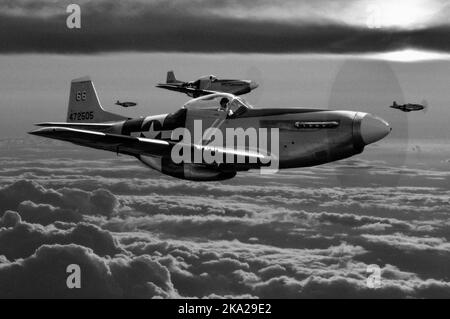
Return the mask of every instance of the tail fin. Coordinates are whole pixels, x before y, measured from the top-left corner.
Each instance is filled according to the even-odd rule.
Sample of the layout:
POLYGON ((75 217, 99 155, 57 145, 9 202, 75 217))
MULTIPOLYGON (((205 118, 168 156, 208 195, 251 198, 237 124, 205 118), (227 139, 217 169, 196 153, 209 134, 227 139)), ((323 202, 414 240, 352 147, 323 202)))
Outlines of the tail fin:
POLYGON ((125 117, 104 111, 98 98, 94 85, 89 76, 80 78, 72 80, 69 99, 67 121, 69 123, 77 122, 84 123, 91 123, 110 122, 124 120, 127 118, 125 117))
POLYGON ((182 81, 179 81, 177 80, 173 71, 168 71, 167 74, 166 82, 167 84, 176 83, 182 83, 182 81))
POLYGON ((396 101, 393 101, 393 106, 397 106, 397 105, 396 101))

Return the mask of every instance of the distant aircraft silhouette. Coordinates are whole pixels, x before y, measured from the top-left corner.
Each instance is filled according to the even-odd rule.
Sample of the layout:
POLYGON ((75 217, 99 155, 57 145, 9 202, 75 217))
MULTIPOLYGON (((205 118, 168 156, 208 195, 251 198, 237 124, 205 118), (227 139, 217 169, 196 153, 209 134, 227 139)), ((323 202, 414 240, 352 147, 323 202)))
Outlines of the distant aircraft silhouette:
POLYGON ((397 104, 395 100, 392 105, 389 107, 400 110, 404 112, 408 112, 415 111, 425 110, 427 106, 427 102, 425 100, 421 102, 423 103, 421 104, 415 104, 409 103, 401 105, 397 104))
POLYGON ((137 103, 133 102, 120 102, 118 99, 117 102, 114 104, 117 105, 127 108, 128 107, 132 107, 137 105, 137 103))

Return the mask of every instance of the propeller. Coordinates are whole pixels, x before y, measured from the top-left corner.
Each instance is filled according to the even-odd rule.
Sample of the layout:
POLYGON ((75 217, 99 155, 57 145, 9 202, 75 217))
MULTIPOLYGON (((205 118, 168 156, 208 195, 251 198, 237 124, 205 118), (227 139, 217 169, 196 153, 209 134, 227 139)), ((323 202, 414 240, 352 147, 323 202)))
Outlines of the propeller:
POLYGON ((258 87, 250 92, 247 96, 244 97, 245 99, 250 101, 254 105, 258 106, 261 100, 264 90, 264 77, 262 71, 258 68, 254 66, 251 66, 251 67, 247 69, 245 76, 246 81, 247 80, 255 81, 258 85, 258 87))
POLYGON ((423 107, 423 112, 426 113, 428 109, 428 103, 426 99, 423 99, 421 103, 421 105, 423 105, 424 109, 423 107))

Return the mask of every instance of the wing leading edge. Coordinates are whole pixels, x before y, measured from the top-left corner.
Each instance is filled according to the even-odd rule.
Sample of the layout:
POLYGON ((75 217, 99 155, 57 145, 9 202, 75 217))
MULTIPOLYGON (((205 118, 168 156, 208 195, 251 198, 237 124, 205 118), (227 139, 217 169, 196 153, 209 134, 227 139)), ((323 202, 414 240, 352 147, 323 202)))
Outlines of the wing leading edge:
POLYGON ((161 140, 119 135, 87 130, 77 129, 66 127, 46 127, 30 132, 30 134, 64 141, 87 147, 132 155, 158 155, 162 156, 168 153, 172 147, 169 142, 161 140))
POLYGON ((165 89, 178 92, 189 94, 193 96, 201 96, 213 94, 219 92, 207 90, 203 90, 187 87, 183 87, 178 85, 164 84, 158 84, 156 87, 165 89))
MULTIPOLYGON (((44 127, 28 133, 34 135, 64 141, 83 146, 98 149, 135 156, 141 155, 162 156, 170 156, 172 149, 176 142, 138 137, 105 133, 101 132, 67 127, 44 127)), ((208 146, 191 144, 185 144, 184 146, 194 149, 198 149, 216 152, 225 155, 239 156, 245 158, 245 162, 267 162, 271 157, 255 151, 230 149, 226 148, 208 146)))

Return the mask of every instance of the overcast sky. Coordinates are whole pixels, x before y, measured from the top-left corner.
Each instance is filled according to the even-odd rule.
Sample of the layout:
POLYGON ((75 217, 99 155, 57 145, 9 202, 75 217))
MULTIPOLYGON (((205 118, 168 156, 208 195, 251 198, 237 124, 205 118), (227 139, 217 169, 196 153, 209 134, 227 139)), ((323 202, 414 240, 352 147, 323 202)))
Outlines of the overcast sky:
MULTIPOLYGON (((245 97, 257 106, 266 107, 287 106, 352 109, 368 111, 385 117, 403 137, 448 139, 449 135, 446 122, 448 118, 449 48, 450 7, 447 1, 432 0, 384 1, 276 1, 259 0, 243 1, 196 0, 187 2, 174 0, 148 1, 99 1, 81 0, 77 2, 81 7, 81 29, 67 29, 66 24, 66 6, 73 1, 38 0, 0 1, 0 104, 2 112, 0 119, 0 134, 5 137, 23 136, 34 122, 65 119, 70 79, 85 75, 92 75, 103 105, 109 108, 118 98, 139 101, 139 108, 126 110, 127 115, 136 116, 175 111, 187 100, 186 96, 156 89, 154 85, 165 79, 165 73, 172 68, 181 80, 193 80, 202 75, 211 73, 226 78, 246 78, 260 82, 260 88, 245 97), (404 115, 386 108, 394 99, 406 102, 428 101, 430 112, 404 115)), ((124 112, 113 106, 112 111, 124 112)))
POLYGON ((268 52, 272 53, 289 52, 377 52, 411 47, 449 52, 450 48, 449 33, 449 4, 445 0, 353 1, 338 2, 329 0, 301 1, 275 1, 261 0, 239 1, 194 0, 188 2, 177 0, 132 0, 120 1, 102 0, 98 1, 82 0, 75 2, 81 6, 82 28, 77 30, 68 30, 66 26, 66 6, 74 1, 32 0, 2 1, 0 5, 0 50, 4 52, 37 52, 80 53, 122 51, 233 52, 268 52))

